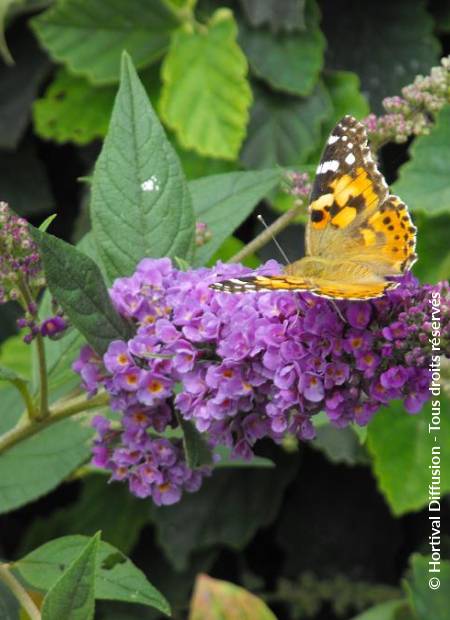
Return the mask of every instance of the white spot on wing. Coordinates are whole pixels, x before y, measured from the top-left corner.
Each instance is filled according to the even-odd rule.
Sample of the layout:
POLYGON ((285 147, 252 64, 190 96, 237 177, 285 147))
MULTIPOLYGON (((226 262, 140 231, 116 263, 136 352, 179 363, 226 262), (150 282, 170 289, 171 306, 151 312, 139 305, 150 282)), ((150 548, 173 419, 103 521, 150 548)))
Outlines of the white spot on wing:
POLYGON ((342 141, 346 142, 348 140, 347 135, 346 137, 345 135, 341 137, 342 141))
POLYGON ((350 153, 346 156, 345 161, 346 163, 350 165, 352 165, 355 161, 355 155, 354 157, 353 153, 350 153))
POLYGON ((330 136, 328 140, 328 144, 331 145, 333 144, 340 139, 340 137, 335 135, 330 135, 330 136))
POLYGON ((318 168, 317 170, 317 174, 323 174, 329 171, 336 172, 339 166, 339 162, 336 160, 329 160, 331 161, 326 161, 321 163, 318 168))
POLYGON ((142 191, 147 192, 159 191, 161 189, 160 188, 157 177, 153 174, 152 176, 141 184, 141 187, 142 191))
POLYGON ((352 149, 353 148, 353 144, 349 142, 347 145, 348 150, 349 149, 352 149))

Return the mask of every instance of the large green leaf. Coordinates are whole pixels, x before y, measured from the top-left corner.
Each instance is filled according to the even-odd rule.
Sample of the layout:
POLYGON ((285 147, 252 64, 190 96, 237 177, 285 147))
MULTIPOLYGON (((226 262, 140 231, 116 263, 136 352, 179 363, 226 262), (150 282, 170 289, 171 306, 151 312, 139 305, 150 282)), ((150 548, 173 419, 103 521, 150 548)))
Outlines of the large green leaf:
POLYGON ((52 294, 64 310, 71 322, 81 333, 96 352, 101 355, 106 351, 111 341, 118 339, 126 339, 130 334, 130 327, 114 309, 100 271, 94 261, 71 245, 53 236, 33 228, 32 233, 39 245, 48 286, 52 294))
POLYGON ((406 585, 410 600, 414 610, 416 620, 448 620, 449 614, 450 586, 450 561, 446 560, 441 560, 439 573, 431 572, 429 563, 432 559, 431 556, 426 557, 416 554, 411 557, 412 574, 406 585), (436 588, 436 578, 438 579, 439 584, 436 588))
POLYGON ((60 69, 54 80, 47 89, 43 97, 34 102, 33 116, 36 133, 43 138, 54 140, 61 143, 72 141, 81 145, 89 142, 96 138, 103 138, 106 134, 116 91, 114 87, 99 87, 95 88, 84 79, 70 74, 64 69, 60 69))
POLYGON ((440 215, 433 217, 427 217, 423 212, 419 212, 414 215, 414 221, 418 229, 417 238, 417 247, 418 261, 414 264, 413 271, 423 282, 435 283, 442 280, 450 280, 450 248, 448 243, 450 227, 450 213, 440 215))
POLYGON ((189 557, 195 550, 204 549, 215 544, 224 544, 238 550, 247 544, 258 529, 269 524, 277 513, 286 486, 295 474, 296 470, 295 459, 286 458, 285 462, 272 469, 218 469, 212 478, 205 480, 199 492, 185 495, 178 504, 155 509, 153 517, 157 530, 158 541, 170 561, 177 570, 184 570, 188 564, 189 557))
POLYGON ((126 485, 118 482, 108 483, 107 476, 103 475, 90 475, 82 478, 82 487, 79 496, 75 502, 48 515, 34 518, 21 541, 20 553, 27 553, 52 538, 75 534, 83 534, 91 537, 97 531, 101 529, 103 540, 117 547, 121 552, 126 553, 130 552, 137 540, 144 525, 149 522, 150 517, 148 503, 132 495, 126 485))
POLYGON ((286 31, 301 30, 305 30, 305 8, 306 0, 241 0, 246 16, 253 27, 258 27, 264 25, 269 26, 275 32, 282 30, 286 31))
POLYGON ((324 82, 332 101, 333 109, 333 114, 325 124, 324 131, 327 134, 331 131, 336 123, 346 114, 350 114, 358 119, 361 119, 368 115, 370 110, 368 103, 361 91, 360 79, 356 74, 348 71, 333 71, 324 74, 324 82))
POLYGON ((326 89, 320 81, 313 94, 307 98, 300 98, 277 94, 255 85, 254 90, 254 104, 251 111, 251 118, 249 126, 248 135, 241 154, 241 160, 247 168, 268 168, 277 164, 284 165, 297 165, 306 161, 308 157, 317 147, 320 140, 322 124, 327 120, 332 113, 332 104, 326 89))
POLYGON ((92 539, 88 541, 77 557, 72 561, 61 576, 47 593, 42 604, 42 620, 59 620, 63 618, 67 620, 93 620, 95 608, 95 573, 96 559, 100 538, 98 533, 92 539))
MULTIPOLYGON (((20 336, 12 336, 2 343, 0 347, 0 364, 27 379, 31 379, 31 350, 29 345, 25 344, 20 336)), ((15 387, 9 385, 5 382, 0 382, 0 435, 11 429, 18 421, 25 407, 24 403, 21 396, 15 387)))
POLYGON ((82 426, 79 422, 72 420, 64 420, 40 431, 39 433, 19 443, 0 455, 0 513, 8 512, 40 497, 54 488, 83 462, 89 458, 90 452, 88 441, 93 435, 92 429, 82 426))
POLYGON ((433 34, 434 25, 431 16, 427 12, 424 1, 396 0, 380 0, 376 2, 361 2, 357 0, 322 0, 321 5, 323 16, 322 27, 327 39, 327 59, 330 68, 354 71, 360 77, 364 93, 368 95, 372 110, 378 113, 382 111, 381 101, 385 97, 400 94, 400 88, 411 82, 417 74, 428 73, 430 67, 437 64, 439 53, 439 44, 433 34))
POLYGON ((225 159, 236 159, 245 134, 245 130, 248 120, 248 111, 251 101, 251 91, 246 78, 248 62, 236 42, 237 27, 231 11, 227 9, 220 9, 214 13, 206 28, 192 30, 187 28, 181 29, 174 34, 170 50, 164 61, 162 70, 163 84, 160 106, 162 116, 166 123, 174 130, 181 145, 186 148, 194 149, 202 155, 225 159))
MULTIPOLYGON (((118 549, 103 541, 99 545, 98 552, 96 556, 95 581, 95 598, 142 604, 157 609, 167 615, 171 612, 169 605, 161 593, 148 582, 144 574, 127 558, 118 549)), ((17 562, 15 566, 23 578, 33 586, 42 589, 48 589, 53 586, 67 567, 79 554, 86 544, 88 538, 84 536, 66 536, 47 543, 33 551, 17 562)))
POLYGON ((306 30, 302 32, 274 34, 267 29, 255 29, 248 27, 242 22, 239 27, 239 41, 248 58, 250 66, 254 74, 268 83, 274 89, 296 95, 305 96, 311 94, 317 82, 324 61, 325 39, 319 27, 319 10, 314 0, 308 0, 306 10, 306 30))
POLYGON ((145 257, 176 256, 190 260, 194 242, 194 219, 189 192, 178 158, 167 140, 129 57, 124 54, 120 88, 115 102, 109 130, 95 168, 92 187, 91 218, 98 253, 110 278, 130 275, 134 270, 138 261, 145 257))
POLYGON ((49 52, 54 59, 67 65, 72 73, 83 75, 96 84, 114 83, 119 77, 120 57, 123 50, 128 51, 137 67, 144 67, 154 62, 163 55, 169 44, 170 32, 180 23, 164 0, 147 0, 144 4, 139 0, 129 0, 125 3, 120 0, 66 0, 58 3, 31 21, 32 25, 42 44, 49 52))
POLYGON ((431 413, 431 400, 424 408, 420 414, 411 415, 406 412, 399 401, 379 411, 368 426, 368 448, 373 457, 373 469, 379 486, 394 514, 398 516, 422 508, 428 504, 428 487, 431 481, 432 448, 440 447, 441 487, 442 494, 450 490, 450 417, 446 415, 450 402, 443 392, 440 396, 441 416, 441 431, 428 431, 432 420, 431 413))
POLYGON ((222 244, 247 217, 258 203, 273 189, 277 186, 281 179, 283 173, 279 168, 259 171, 234 172, 211 176, 192 181, 189 184, 195 214, 197 221, 206 223, 212 234, 211 240, 196 249, 195 260, 195 265, 205 265, 209 259, 219 248, 222 244))
POLYGON ((442 213, 450 213, 450 191, 449 174, 450 148, 450 105, 446 105, 438 115, 436 121, 429 134, 415 139, 410 149, 410 161, 401 167, 398 180, 392 189, 402 197, 412 210, 425 211, 427 215, 433 216, 442 213))
POLYGON ((367 101, 360 89, 360 80, 356 74, 348 71, 329 71, 324 76, 323 80, 332 103, 332 112, 326 120, 322 128, 321 139, 315 150, 308 158, 314 165, 312 172, 312 178, 329 134, 332 130, 337 122, 341 120, 344 115, 349 114, 361 119, 369 114, 369 106, 367 101))

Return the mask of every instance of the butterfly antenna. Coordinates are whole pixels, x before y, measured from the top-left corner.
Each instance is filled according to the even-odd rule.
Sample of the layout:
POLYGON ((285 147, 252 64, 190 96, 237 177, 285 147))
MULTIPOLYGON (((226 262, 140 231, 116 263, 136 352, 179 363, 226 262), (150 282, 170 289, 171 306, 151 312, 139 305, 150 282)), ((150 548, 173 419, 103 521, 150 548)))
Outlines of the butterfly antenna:
MULTIPOLYGON (((287 265, 290 261, 285 252, 275 237, 275 236, 270 233, 270 235, 273 241, 287 265)), ((262 223, 265 228, 265 229, 269 231, 269 228, 262 215, 258 213, 257 218, 261 223, 262 223)))

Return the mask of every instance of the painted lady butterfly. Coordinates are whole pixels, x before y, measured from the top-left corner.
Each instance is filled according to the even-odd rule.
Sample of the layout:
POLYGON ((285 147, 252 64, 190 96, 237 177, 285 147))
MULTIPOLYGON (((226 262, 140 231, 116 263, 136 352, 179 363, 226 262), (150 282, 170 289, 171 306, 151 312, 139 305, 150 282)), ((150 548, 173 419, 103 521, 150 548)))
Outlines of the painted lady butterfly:
POLYGON ((410 269, 416 259, 415 248, 416 229, 411 220, 407 206, 396 196, 390 194, 384 178, 377 168, 367 144, 367 134, 364 126, 351 116, 345 116, 336 126, 329 137, 320 162, 310 198, 308 222, 306 228, 306 256, 286 266, 284 274, 279 276, 265 276, 259 275, 235 278, 212 284, 214 289, 231 292, 274 290, 308 291, 318 296, 336 299, 362 300, 380 297, 389 289, 395 288, 399 283, 387 279, 410 269))

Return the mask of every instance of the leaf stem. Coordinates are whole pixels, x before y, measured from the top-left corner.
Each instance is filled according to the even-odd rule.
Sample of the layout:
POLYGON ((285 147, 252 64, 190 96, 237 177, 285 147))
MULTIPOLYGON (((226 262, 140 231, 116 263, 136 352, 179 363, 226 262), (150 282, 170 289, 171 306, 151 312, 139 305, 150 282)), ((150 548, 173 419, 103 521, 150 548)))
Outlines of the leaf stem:
POLYGON ((41 620, 41 614, 38 608, 28 593, 22 585, 10 571, 8 564, 0 564, 0 578, 8 587, 18 601, 20 605, 27 613, 31 620, 41 620))
POLYGON ((36 434, 45 428, 53 424, 78 413, 101 407, 107 405, 109 401, 109 395, 105 392, 101 392, 91 399, 87 399, 85 395, 80 396, 69 400, 59 401, 51 407, 47 416, 40 420, 35 418, 30 420, 28 417, 22 418, 15 427, 0 437, 0 454, 4 452, 25 439, 36 434))
MULTIPOLYGON (((44 341, 41 333, 38 333, 34 340, 37 352, 39 372, 39 407, 37 412, 33 406, 32 413, 32 417, 41 420, 48 416, 49 412, 48 407, 48 386, 45 347, 44 341)), ((25 279, 21 277, 18 283, 19 288, 24 300, 26 310, 34 305, 34 300, 31 292, 25 279)))
POLYGON ((265 246, 271 239, 288 226, 288 224, 304 211, 304 205, 303 200, 287 211, 278 218, 266 229, 265 229, 249 243, 237 253, 228 260, 228 262, 242 262, 243 259, 265 246))

